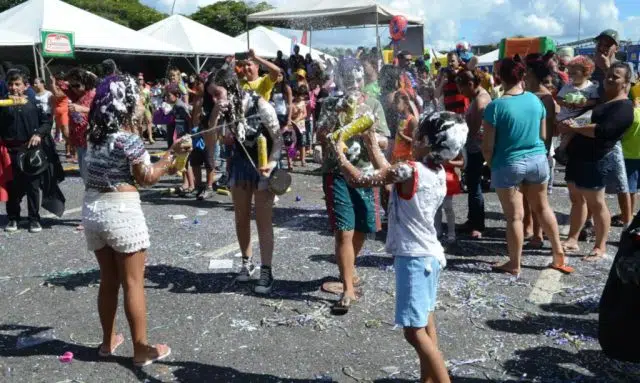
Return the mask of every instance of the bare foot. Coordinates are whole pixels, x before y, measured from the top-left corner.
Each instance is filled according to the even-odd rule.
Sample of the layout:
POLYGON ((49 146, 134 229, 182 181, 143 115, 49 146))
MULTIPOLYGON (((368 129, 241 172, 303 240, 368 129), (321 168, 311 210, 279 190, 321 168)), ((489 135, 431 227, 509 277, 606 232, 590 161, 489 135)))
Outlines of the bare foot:
POLYGON ((606 250, 602 250, 597 248, 593 248, 590 253, 584 257, 583 256, 583 261, 588 261, 590 262, 599 261, 605 258, 606 258, 606 250))
POLYGON ((137 346, 134 352, 134 356, 133 361, 136 366, 141 367, 148 365, 156 361, 162 360, 171 354, 171 350, 168 345, 162 344, 158 344, 154 346, 148 345, 144 346, 138 351, 137 346))
POLYGON ((571 253, 580 251, 580 248, 577 242, 570 240, 568 240, 562 243, 562 247, 565 253, 571 253))
POLYGON ((514 276, 519 276, 520 272, 520 268, 519 266, 515 266, 510 262, 512 261, 509 261, 503 264, 494 264, 491 268, 493 272, 502 273, 506 273, 510 274, 514 276))

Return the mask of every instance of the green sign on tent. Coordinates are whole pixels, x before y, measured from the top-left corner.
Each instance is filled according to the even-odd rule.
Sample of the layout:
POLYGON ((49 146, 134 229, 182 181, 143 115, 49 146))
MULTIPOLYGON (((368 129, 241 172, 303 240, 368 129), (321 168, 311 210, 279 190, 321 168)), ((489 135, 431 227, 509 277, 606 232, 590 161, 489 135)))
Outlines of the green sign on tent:
POLYGON ((42 55, 43 57, 62 58, 75 58, 74 34, 71 32, 51 31, 41 30, 42 55))

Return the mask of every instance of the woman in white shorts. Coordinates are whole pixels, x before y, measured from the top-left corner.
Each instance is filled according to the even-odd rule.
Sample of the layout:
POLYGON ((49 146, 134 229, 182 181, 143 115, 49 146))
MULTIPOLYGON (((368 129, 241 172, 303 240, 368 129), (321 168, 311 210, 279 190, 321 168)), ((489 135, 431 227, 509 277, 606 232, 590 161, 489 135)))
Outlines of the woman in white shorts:
MULTIPOLYGON (((133 132, 124 131, 124 127, 131 126, 131 119, 140 93, 134 79, 128 76, 110 76, 97 89, 89 116, 88 141, 88 151, 86 157, 85 195, 82 215, 88 249, 94 251, 100 267, 100 286, 98 296, 98 309, 103 332, 103 342, 97 350, 100 357, 110 357, 125 338, 115 332, 115 320, 120 286, 123 286, 125 311, 130 326, 134 352, 133 363, 139 367, 167 357, 171 351, 167 345, 149 345, 147 341, 146 312, 144 289, 144 268, 147 249, 150 245, 148 230, 141 206, 137 185, 147 186, 156 183, 162 175, 173 173, 173 156, 169 153, 153 166, 141 138, 133 132)), ((180 141, 173 146, 171 151, 179 149, 180 141)))

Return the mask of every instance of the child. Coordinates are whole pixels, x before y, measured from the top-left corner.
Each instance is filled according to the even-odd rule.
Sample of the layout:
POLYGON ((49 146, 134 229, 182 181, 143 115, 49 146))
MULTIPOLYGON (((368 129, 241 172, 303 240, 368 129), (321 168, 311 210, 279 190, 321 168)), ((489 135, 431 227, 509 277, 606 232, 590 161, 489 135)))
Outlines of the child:
MULTIPOLYGON (((563 87, 557 95, 557 102, 562 107, 556 118, 558 123, 578 118, 590 120, 590 113, 587 114, 596 104, 599 98, 598 89, 598 85, 589 80, 595 68, 593 61, 589 58, 585 56, 577 56, 567 65, 571 82, 563 87), (570 93, 580 93, 584 98, 582 102, 578 103, 570 103, 564 98, 570 93)), ((566 150, 574 134, 563 134, 561 138, 561 143, 555 151, 555 159, 561 164, 566 165, 566 150)))
POLYGON ((454 160, 446 161, 444 165, 446 180, 447 193, 443 203, 437 211, 435 221, 436 229, 439 237, 443 235, 441 230, 442 218, 442 213, 443 207, 445 212, 447 220, 447 230, 448 228, 447 241, 448 244, 455 242, 455 212, 453 206, 453 196, 461 193, 461 186, 460 179, 455 169, 458 168, 463 168, 464 164, 463 155, 460 153, 454 160))
POLYGON ((408 161, 412 159, 411 153, 412 151, 412 141, 413 133, 417 127, 417 121, 413 113, 410 102, 410 97, 406 92, 399 90, 394 95, 393 101, 395 110, 401 116, 398 126, 399 127, 396 135, 396 140, 392 154, 392 162, 395 163, 401 161, 408 161))
MULTIPOLYGON (((299 150, 301 161, 301 166, 306 167, 306 146, 307 144, 306 139, 307 137, 306 132, 307 102, 309 93, 307 84, 298 84, 294 92, 293 104, 291 110, 291 119, 296 136, 296 155, 299 150)), ((292 157, 288 156, 289 169, 292 169, 292 157)))
MULTIPOLYGON (((166 95, 165 100, 172 108, 170 113, 173 117, 173 122, 168 125, 168 132, 172 136, 167 138, 171 143, 183 136, 191 132, 191 123, 192 119, 190 114, 188 105, 181 100, 182 92, 176 84, 170 84, 166 89, 166 95)), ((179 196, 186 197, 190 196, 195 191, 194 178, 192 168, 187 165, 187 169, 183 174, 183 185, 177 188, 176 192, 179 196)))
POLYGON ((396 324, 404 327, 404 336, 417 352, 420 360, 421 382, 451 382, 443 358, 439 351, 433 312, 436 304, 436 295, 440 271, 446 264, 443 248, 438 241, 434 225, 434 215, 446 195, 446 177, 443 163, 457 157, 465 144, 468 129, 463 117, 451 112, 437 112, 427 116, 414 133, 412 143, 413 157, 420 161, 399 162, 390 167, 379 148, 376 136, 371 130, 366 135, 366 146, 376 171, 366 174, 355 168, 346 158, 338 143, 334 147, 342 172, 352 187, 377 187, 391 183, 393 187, 389 208, 389 220, 386 251, 394 256, 394 265, 396 272, 396 324))

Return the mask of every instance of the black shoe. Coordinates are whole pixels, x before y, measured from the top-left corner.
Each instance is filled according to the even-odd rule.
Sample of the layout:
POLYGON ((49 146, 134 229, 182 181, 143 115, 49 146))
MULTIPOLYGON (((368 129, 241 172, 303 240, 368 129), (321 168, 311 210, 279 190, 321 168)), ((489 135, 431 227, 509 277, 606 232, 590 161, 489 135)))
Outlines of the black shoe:
POLYGON ((274 280, 271 269, 263 266, 260 270, 260 277, 253 291, 258 294, 269 294, 271 291, 273 286, 274 280))
POLYGON ((42 227, 40 223, 36 221, 30 223, 29 230, 30 233, 38 233, 42 231, 42 227))
POLYGON ((8 224, 7 225, 4 230, 6 231, 4 232, 16 232, 18 229, 18 221, 16 220, 9 220, 8 224))
POLYGON ((216 188, 213 189, 222 188, 227 188, 228 186, 228 179, 226 175, 227 174, 224 174, 220 176, 220 177, 216 182, 216 188))
POLYGON ((213 188, 208 187, 203 189, 198 193, 198 194, 196 198, 201 201, 204 200, 211 198, 213 194, 213 188))

